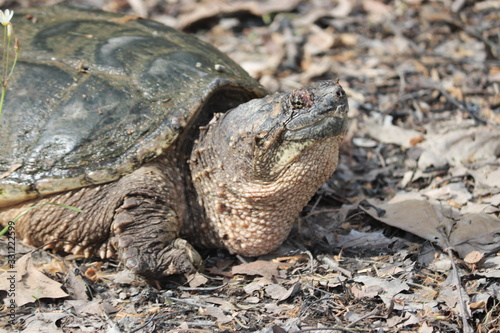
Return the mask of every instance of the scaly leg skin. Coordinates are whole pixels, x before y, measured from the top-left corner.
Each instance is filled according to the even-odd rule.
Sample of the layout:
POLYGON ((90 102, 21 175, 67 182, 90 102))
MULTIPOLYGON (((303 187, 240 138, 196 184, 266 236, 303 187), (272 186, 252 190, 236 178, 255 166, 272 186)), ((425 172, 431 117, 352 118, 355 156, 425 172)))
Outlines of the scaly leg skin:
POLYGON ((194 272, 201 265, 201 258, 194 248, 183 239, 178 238, 183 221, 186 202, 183 201, 183 189, 175 167, 166 165, 160 160, 146 165, 121 179, 117 184, 116 192, 111 195, 116 197, 118 192, 124 194, 120 205, 115 211, 111 227, 111 244, 116 249, 119 259, 130 269, 135 273, 150 279, 155 279, 170 275, 194 272))
POLYGON ((158 159, 158 161, 150 163, 112 183, 88 187, 54 195, 0 210, 0 219, 3 224, 35 204, 49 202, 66 204, 83 209, 83 213, 51 205, 46 205, 30 211, 17 221, 16 230, 19 237, 29 244, 38 247, 52 248, 54 252, 61 252, 83 254, 87 257, 96 256, 103 258, 117 257, 133 272, 151 280, 174 274, 182 274, 194 271, 200 266, 201 259, 198 253, 184 240, 178 238, 185 213, 185 203, 179 174, 175 169, 158 159))
MULTIPOLYGON (((156 278, 176 274, 181 274, 193 272, 200 266, 201 258, 194 248, 185 240, 178 238, 180 225, 176 212, 171 209, 169 203, 165 201, 166 196, 152 196, 148 193, 160 193, 161 189, 143 188, 129 191, 122 204, 117 210, 111 228, 113 236, 110 241, 117 250, 119 259, 124 262, 125 266, 135 273, 148 278, 156 278)), ((159 175, 148 170, 143 176, 137 177, 137 171, 127 180, 131 181, 130 185, 137 187, 137 185, 157 187, 162 183, 155 180, 159 175)))

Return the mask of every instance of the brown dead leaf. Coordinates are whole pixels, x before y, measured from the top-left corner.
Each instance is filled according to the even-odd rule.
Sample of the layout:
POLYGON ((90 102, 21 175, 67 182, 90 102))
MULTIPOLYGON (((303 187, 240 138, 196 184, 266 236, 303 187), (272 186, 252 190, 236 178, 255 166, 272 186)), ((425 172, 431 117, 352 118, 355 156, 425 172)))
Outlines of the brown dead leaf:
POLYGON ((28 317, 25 323, 24 322, 23 332, 56 333, 61 333, 65 332, 55 323, 63 318, 70 315, 63 312, 47 312, 45 313, 36 313, 32 316, 28 317))
POLYGON ((82 300, 66 300, 65 303, 68 307, 72 307, 78 313, 94 314, 95 315, 103 316, 103 314, 108 314, 115 313, 119 310, 108 302, 103 300, 86 301, 82 300))
POLYGON ((473 251, 471 252, 465 256, 464 261, 468 264, 477 264, 481 262, 484 258, 484 254, 481 253, 477 251, 473 251))
POLYGON ((233 273, 226 271, 234 262, 234 260, 222 259, 218 258, 216 262, 216 265, 211 267, 206 267, 205 272, 211 275, 218 275, 228 277, 232 277, 233 273))
POLYGON ((256 291, 261 289, 266 286, 271 284, 273 283, 269 280, 265 278, 256 278, 256 279, 244 287, 244 291, 248 294, 251 294, 256 291))
POLYGON ((471 309, 481 309, 485 308, 486 304, 487 303, 483 300, 480 301, 471 303, 470 306, 471 309))
POLYGON ((404 316, 404 321, 400 324, 398 326, 400 329, 404 327, 408 327, 410 325, 415 325, 420 323, 421 321, 421 319, 417 316, 412 313, 408 312, 406 312, 404 316))
POLYGON ((238 308, 232 302, 230 299, 223 297, 210 296, 206 298, 205 297, 205 302, 213 304, 215 304, 221 308, 223 310, 227 312, 230 312, 238 310, 238 308))
POLYGON ((265 289, 266 295, 274 299, 281 299, 286 293, 287 295, 287 289, 284 287, 278 284, 274 284, 267 286, 265 289))
POLYGON ((363 275, 355 278, 354 280, 363 284, 362 290, 364 293, 363 297, 373 297, 378 296, 388 305, 394 297, 402 292, 407 292, 410 288, 407 283, 400 279, 387 280, 369 276, 363 276, 363 275))
POLYGON ((433 333, 434 331, 433 327, 432 326, 428 326, 426 322, 423 322, 421 326, 418 331, 418 333, 433 333))
POLYGON ((397 275, 399 273, 404 272, 404 269, 399 266, 395 265, 392 265, 378 270, 377 273, 377 277, 388 277, 397 275))
MULTIPOLYGON (((272 313, 276 315, 278 315, 284 312, 289 312, 294 310, 294 306, 291 304, 281 304, 279 305, 275 303, 270 303, 272 304, 267 304, 263 307, 265 308, 267 312, 272 313)), ((273 331, 274 333, 274 328, 273 331)))
POLYGON ((207 283, 208 279, 203 275, 198 272, 195 273, 189 276, 189 280, 188 282, 190 287, 192 288, 196 288, 206 283, 207 283))
POLYGON ((318 21, 322 18, 342 18, 346 17, 353 11, 354 7, 353 3, 349 0, 340 0, 335 2, 335 7, 333 6, 334 2, 318 2, 319 6, 313 9, 305 15, 298 17, 294 20, 294 26, 308 26, 318 21))
MULTIPOLYGON (((487 176, 492 172, 499 169, 497 167, 490 169, 483 175, 476 171, 481 164, 488 161, 493 164, 500 148, 500 131, 498 128, 476 127, 450 129, 455 124, 449 124, 450 127, 446 126, 443 130, 430 127, 425 141, 418 145, 423 151, 418 160, 418 172, 423 172, 426 168, 432 167, 436 168, 448 165, 451 166, 458 166, 462 165, 468 168, 467 172, 471 173, 476 181, 490 187, 500 187, 499 177, 487 176), (477 164, 474 168, 467 167, 472 163, 477 164)), ((417 173, 414 179, 421 175, 417 173)), ((489 163, 485 163, 484 167, 488 166, 489 163)))
POLYGON ((232 274, 255 275, 262 276, 268 279, 271 279, 278 276, 278 268, 283 264, 279 263, 261 260, 257 260, 257 261, 250 263, 238 265, 232 268, 232 274))
POLYGON ((63 260, 59 259, 58 257, 54 257, 54 258, 45 264, 40 267, 43 272, 54 275, 58 273, 61 273, 66 274, 68 270, 68 268, 65 264, 63 260))
POLYGON ((199 312, 200 312, 201 315, 208 315, 216 318, 217 322, 222 324, 230 322, 233 318, 230 316, 225 314, 223 310, 217 307, 208 307, 206 308, 200 308, 199 312))
POLYGON ((89 293, 89 287, 83 279, 81 275, 77 275, 73 270, 69 270, 65 284, 69 294, 76 300, 82 300, 86 301, 90 300, 89 293))
POLYGON ((123 270, 116 273, 111 280, 112 281, 115 283, 122 284, 129 284, 133 283, 136 279, 136 277, 131 271, 127 270, 123 270))
POLYGON ((386 4, 380 1, 366 0, 362 2, 364 10, 369 13, 370 21, 374 21, 379 22, 385 20, 390 14, 392 10, 392 6, 386 4))
POLYGON ((303 253, 299 253, 292 256, 279 257, 275 259, 276 262, 280 262, 281 263, 280 268, 288 268, 298 263, 302 262, 306 262, 311 259, 310 258, 307 254, 303 253))
POLYGON ((283 301, 294 295, 300 290, 301 286, 299 283, 295 283, 292 287, 288 288, 285 293, 284 292, 278 300, 279 301, 283 301))
POLYGON ((451 207, 439 202, 433 203, 423 198, 404 200, 408 193, 398 193, 394 198, 386 203, 378 204, 373 200, 368 201, 374 205, 368 208, 360 207, 375 219, 397 228, 407 231, 434 243, 443 249, 451 247, 463 258, 472 251, 476 250, 483 253, 490 252, 497 248, 500 241, 500 219, 484 214, 465 214, 461 215, 451 207), (379 210, 375 210, 375 206, 386 212, 380 217, 379 210))
POLYGON ((500 220, 493 215, 483 214, 465 214, 460 216, 459 220, 454 222, 455 227, 450 236, 450 240, 451 244, 461 257, 465 257, 469 253, 475 250, 484 253, 488 253, 492 251, 498 251, 500 240, 500 220))
POLYGON ((369 294, 364 290, 356 286, 352 286, 350 289, 350 293, 356 298, 360 299, 366 297, 372 297, 377 295, 377 293, 369 294))
POLYGON ((314 55, 326 52, 333 47, 336 40, 336 36, 333 31, 333 28, 322 29, 315 25, 311 27, 311 31, 304 46, 304 50, 307 55, 314 55))
POLYGON ((285 12, 290 11, 296 7, 300 1, 296 0, 282 1, 273 1, 269 0, 265 1, 230 1, 232 2, 218 0, 214 1, 207 1, 195 2, 190 8, 186 7, 185 13, 180 14, 178 28, 180 29, 184 29, 200 21, 208 18, 245 12, 250 13, 257 16, 261 16, 270 13, 285 12))
POLYGON ((446 200, 451 203, 456 207, 461 207, 467 204, 471 199, 472 195, 467 189, 465 184, 461 182, 451 183, 443 186, 439 188, 427 189, 421 191, 421 193, 430 198, 438 200, 446 200))
POLYGON ((15 302, 18 307, 29 303, 35 302, 37 299, 46 298, 62 298, 70 296, 61 289, 61 284, 49 278, 37 269, 34 266, 31 259, 31 254, 28 253, 17 260, 14 270, 15 273, 3 273, 0 282, 0 290, 4 290, 8 291, 14 283, 15 302))
POLYGON ((406 129, 392 124, 392 117, 388 116, 383 118, 375 117, 368 118, 365 123, 367 133, 373 138, 380 142, 390 144, 396 144, 404 148, 409 148, 413 146, 416 141, 425 141, 423 134, 413 129, 406 129))

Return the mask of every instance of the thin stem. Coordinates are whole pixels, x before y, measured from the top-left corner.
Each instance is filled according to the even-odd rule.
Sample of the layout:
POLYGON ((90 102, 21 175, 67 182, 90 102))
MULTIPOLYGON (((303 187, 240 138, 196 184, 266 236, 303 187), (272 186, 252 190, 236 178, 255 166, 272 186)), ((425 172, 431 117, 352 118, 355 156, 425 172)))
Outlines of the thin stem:
POLYGON ((3 66, 2 78, 1 87, 0 108, 0 119, 2 115, 2 114, 5 96, 6 91, 7 77, 7 72, 6 74, 8 52, 7 41, 7 29, 4 25, 3 51, 3 58, 2 56, 3 66))
POLYGON ((8 48, 6 47, 7 43, 7 29, 8 28, 4 27, 3 50, 3 55, 2 59, 3 63, 2 81, 2 85, 5 85, 7 72, 6 70, 7 66, 7 62, 6 59, 8 52, 8 48))
POLYGON ((1 119, 3 108, 4 101, 5 97, 6 90, 6 86, 3 82, 1 88, 0 106, 0 119, 1 119))
POLYGON ((5 45, 3 46, 7 45, 6 48, 6 59, 4 59, 4 84, 6 87, 8 78, 7 67, 9 63, 10 53, 11 53, 10 50, 11 41, 12 37, 8 34, 8 28, 6 25, 4 28, 4 34, 6 34, 7 36, 7 44, 3 44, 5 45))
POLYGON ((14 48, 14 60, 12 65, 11 68, 10 72, 7 78, 8 79, 12 75, 18 59, 19 51, 19 42, 17 38, 15 39, 14 48))
POLYGON ((19 42, 17 38, 15 39, 14 46, 14 58, 13 62, 9 71, 7 73, 7 69, 9 64, 11 50, 10 50, 12 38, 12 33, 9 33, 9 29, 12 26, 4 26, 4 38, 3 59, 2 57, 3 65, 3 69, 1 86, 0 109, 0 120, 2 115, 8 81, 13 72, 17 62, 19 53, 19 42))

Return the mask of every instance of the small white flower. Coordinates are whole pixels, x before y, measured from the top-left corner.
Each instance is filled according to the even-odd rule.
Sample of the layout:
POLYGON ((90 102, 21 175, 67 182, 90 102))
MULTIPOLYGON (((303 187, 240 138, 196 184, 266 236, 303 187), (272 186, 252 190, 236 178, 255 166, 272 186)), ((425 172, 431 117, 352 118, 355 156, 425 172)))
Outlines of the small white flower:
POLYGON ((5 26, 9 23, 12 18, 14 14, 14 11, 10 11, 9 9, 6 9, 5 12, 1 10, 0 11, 0 23, 5 26))

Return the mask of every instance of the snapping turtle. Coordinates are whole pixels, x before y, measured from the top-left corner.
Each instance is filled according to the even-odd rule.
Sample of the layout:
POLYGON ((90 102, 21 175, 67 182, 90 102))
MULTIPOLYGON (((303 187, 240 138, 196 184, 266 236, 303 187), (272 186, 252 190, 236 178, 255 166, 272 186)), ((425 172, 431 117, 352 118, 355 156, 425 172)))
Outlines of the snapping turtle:
POLYGON ((337 165, 339 146, 346 130, 348 106, 345 92, 337 82, 324 81, 289 92, 270 95, 240 67, 219 51, 195 38, 149 20, 88 9, 55 6, 18 13, 13 21, 14 30, 22 45, 21 54, 8 88, 0 130, 0 220, 4 225, 26 209, 40 203, 59 203, 81 208, 82 213, 52 205, 43 205, 26 213, 15 225, 17 235, 27 243, 61 252, 108 258, 116 256, 135 273, 151 278, 193 271, 200 262, 199 256, 188 243, 202 247, 222 248, 246 256, 256 256, 270 252, 280 245, 287 236, 295 219, 317 189, 331 176, 337 165))

